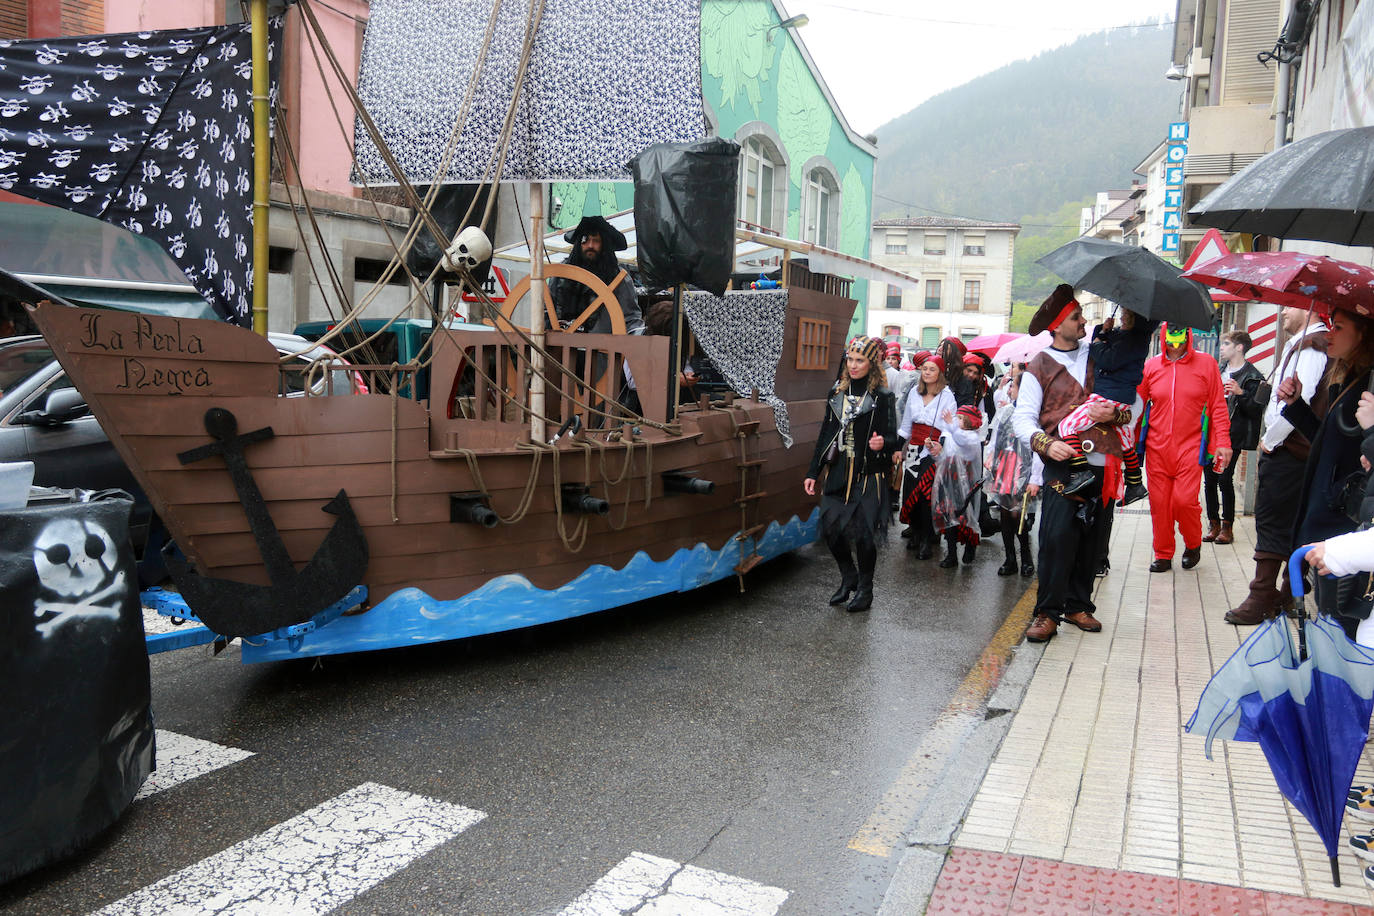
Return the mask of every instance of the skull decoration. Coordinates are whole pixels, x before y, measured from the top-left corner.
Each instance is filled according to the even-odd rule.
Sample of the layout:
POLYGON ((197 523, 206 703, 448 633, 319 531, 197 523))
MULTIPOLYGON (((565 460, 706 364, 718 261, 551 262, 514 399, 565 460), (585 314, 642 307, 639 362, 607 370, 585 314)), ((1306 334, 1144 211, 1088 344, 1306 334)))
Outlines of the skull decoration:
POLYGON ((453 240, 445 254, 445 265, 449 270, 458 271, 465 269, 470 272, 474 271, 483 263, 492 257, 492 246, 486 234, 479 227, 471 226, 462 230, 453 240))
POLYGON ((45 636, 61 625, 77 617, 118 619, 125 582, 125 573, 117 570, 118 552, 110 535, 102 526, 91 521, 66 518, 52 521, 40 533, 34 544, 33 560, 43 592, 34 609, 35 617, 46 618, 35 628, 45 636))

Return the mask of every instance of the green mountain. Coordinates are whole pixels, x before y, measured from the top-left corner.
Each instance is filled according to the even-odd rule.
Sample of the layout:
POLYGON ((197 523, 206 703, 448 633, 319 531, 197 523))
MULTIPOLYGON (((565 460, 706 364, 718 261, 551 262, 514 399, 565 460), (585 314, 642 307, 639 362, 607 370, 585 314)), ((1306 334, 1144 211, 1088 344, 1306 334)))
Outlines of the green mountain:
POLYGON ((1065 46, 1007 66, 934 97, 877 130, 879 158, 873 212, 879 217, 951 214, 983 219, 1023 221, 1028 215, 1053 213, 1069 201, 1083 200, 1101 190, 1130 186, 1132 168, 1163 139, 1169 122, 1178 119, 1180 84, 1163 79, 1171 54, 1172 34, 1170 27, 1144 26, 1088 35, 1065 46))
POLYGON ((873 210, 876 217, 950 215, 1021 223, 1014 264, 1011 330, 1024 330, 1033 309, 1058 280, 1034 260, 1077 236, 1079 212, 1102 190, 1127 187, 1138 178, 1131 171, 1165 136, 1169 122, 1179 119, 1180 85, 1162 77, 1171 55, 1172 33, 1169 27, 1144 26, 1092 34, 1065 46, 1007 66, 934 97, 877 130, 879 152, 873 210))

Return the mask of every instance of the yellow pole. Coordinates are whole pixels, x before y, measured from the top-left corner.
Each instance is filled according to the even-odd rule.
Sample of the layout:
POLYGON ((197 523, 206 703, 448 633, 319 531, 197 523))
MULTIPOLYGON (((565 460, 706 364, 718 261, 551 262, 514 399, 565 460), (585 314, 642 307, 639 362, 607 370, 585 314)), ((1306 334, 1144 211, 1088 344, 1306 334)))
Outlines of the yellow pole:
POLYGON ((267 0, 251 0, 250 16, 252 51, 253 134, 254 138, 253 267, 252 326, 255 332, 265 336, 268 332, 268 312, 267 295, 269 254, 270 176, 271 151, 269 129, 270 108, 269 104, 270 82, 268 56, 267 0))

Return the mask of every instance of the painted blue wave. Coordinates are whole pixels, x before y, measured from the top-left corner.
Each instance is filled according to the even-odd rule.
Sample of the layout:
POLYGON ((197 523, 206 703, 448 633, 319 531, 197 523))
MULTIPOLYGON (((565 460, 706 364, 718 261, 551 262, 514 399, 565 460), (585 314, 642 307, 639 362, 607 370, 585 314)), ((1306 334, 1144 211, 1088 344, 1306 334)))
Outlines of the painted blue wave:
MULTIPOLYGON (((665 561, 655 561, 640 551, 621 570, 595 564, 569 583, 551 590, 540 589, 518 574, 501 575, 459 599, 441 601, 414 587, 395 592, 363 615, 342 617, 305 637, 298 651, 292 652, 284 639, 257 645, 243 644, 242 657, 245 663, 401 647, 463 638, 552 622, 604 610, 669 593, 687 591, 734 575, 734 568, 750 551, 750 541, 731 540, 718 551, 701 544, 681 549, 665 561)), ((817 540, 819 532, 819 510, 814 510, 805 522, 794 516, 785 526, 772 521, 756 545, 758 553, 768 560, 817 540)))

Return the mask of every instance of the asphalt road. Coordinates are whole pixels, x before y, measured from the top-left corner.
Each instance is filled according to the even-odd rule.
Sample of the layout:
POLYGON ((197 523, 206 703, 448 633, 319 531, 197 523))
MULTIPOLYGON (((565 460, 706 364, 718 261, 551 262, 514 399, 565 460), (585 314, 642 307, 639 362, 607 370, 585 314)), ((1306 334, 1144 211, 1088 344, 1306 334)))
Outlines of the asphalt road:
MULTIPOLYGON (((558 914, 634 852, 660 857, 787 891, 780 914, 875 913, 901 854, 858 852, 849 845, 893 786, 1029 582, 994 575, 1001 551, 986 545, 974 566, 947 571, 916 560, 895 537, 880 559, 877 600, 871 612, 851 615, 824 603, 837 582, 832 560, 816 545, 750 572, 745 595, 731 582, 562 624, 432 647, 244 667, 234 646, 216 658, 199 648, 152 658, 154 709, 157 728, 252 752, 252 756, 140 800, 93 846, 67 861, 0 887, 0 913, 45 916, 93 912, 367 782, 478 810, 487 816, 342 903, 340 914, 558 914)), ((231 884, 243 876, 224 871, 218 879, 231 884)))

